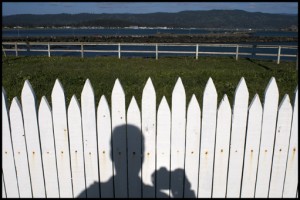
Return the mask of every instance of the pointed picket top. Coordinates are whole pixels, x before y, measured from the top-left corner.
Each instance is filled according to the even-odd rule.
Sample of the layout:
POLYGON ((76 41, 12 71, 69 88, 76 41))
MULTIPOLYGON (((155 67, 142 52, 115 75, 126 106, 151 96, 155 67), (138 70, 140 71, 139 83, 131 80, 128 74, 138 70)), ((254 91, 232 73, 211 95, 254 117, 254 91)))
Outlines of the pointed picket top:
POLYGON ((71 108, 80 108, 80 106, 77 98, 75 94, 74 94, 71 99, 69 106, 69 110, 71 108))
POLYGON ((139 110, 135 97, 133 96, 129 105, 128 110, 129 112, 129 110, 133 112, 139 111, 139 110))
POLYGON ((12 101, 10 106, 10 110, 14 110, 17 109, 22 111, 22 107, 20 102, 18 98, 19 97, 14 97, 12 101))
POLYGON ((39 107, 39 111, 42 110, 46 109, 48 112, 51 112, 51 108, 45 96, 43 96, 40 103, 39 107))
POLYGON ((199 104, 195 95, 196 94, 193 94, 190 101, 188 105, 188 113, 190 109, 195 109, 196 107, 198 111, 198 108, 200 112, 201 110, 199 104))
POLYGON ((81 94, 81 99, 84 95, 85 96, 88 98, 95 95, 94 94, 93 88, 89 79, 87 79, 85 83, 81 94))
POLYGON ((105 112, 105 113, 109 114, 109 118, 110 116, 110 111, 108 103, 106 98, 105 95, 102 95, 99 101, 97 109, 97 113, 99 113, 96 115, 101 116, 99 115, 101 111, 105 112))
POLYGON ((147 97, 145 96, 150 96, 154 94, 155 96, 156 92, 155 94, 155 89, 152 81, 150 77, 149 77, 147 81, 143 90, 143 94, 141 95, 145 98, 147 97))
POLYGON ((52 100, 52 102, 54 98, 58 96, 62 96, 64 98, 65 96, 63 87, 60 81, 58 80, 60 79, 56 79, 54 86, 52 90, 51 96, 52 100))
POLYGON ((31 100, 32 98, 34 102, 35 100, 35 94, 33 89, 29 81, 27 80, 25 80, 21 94, 21 97, 22 103, 26 97, 26 100, 31 100))
POLYGON ((176 94, 184 94, 185 96, 185 90, 184 86, 180 77, 178 78, 173 90, 172 94, 172 98, 173 100, 173 95, 176 94))
POLYGON ((241 94, 242 93, 243 93, 249 96, 248 88, 247 87, 244 77, 242 77, 239 82, 237 87, 235 91, 235 98, 241 94))
POLYGON ((163 110, 164 109, 165 110, 166 109, 170 110, 170 108, 167 101, 165 96, 163 96, 158 108, 158 110, 163 110))
POLYGON ((217 95, 217 91, 215 86, 211 77, 208 79, 208 80, 204 90, 204 95, 210 94, 213 95, 217 95))
POLYGON ((288 94, 285 94, 278 108, 278 113, 282 112, 280 111, 284 109, 289 109, 291 108, 290 99, 288 94))
POLYGON ((6 107, 7 105, 7 97, 6 92, 3 86, 2 89, 2 102, 5 103, 6 107))
POLYGON ((226 108, 231 110, 231 108, 229 100, 227 95, 225 93, 219 105, 218 110, 218 111, 225 107, 226 107, 226 108))
POLYGON ((270 96, 270 98, 278 99, 279 95, 279 92, 278 87, 276 81, 277 80, 273 77, 272 77, 269 82, 266 88, 264 93, 265 99, 269 96, 270 96))
POLYGON ((114 84, 114 86, 112 90, 112 96, 114 96, 118 94, 119 95, 125 95, 125 93, 121 84, 118 78, 117 78, 114 84))
POLYGON ((260 99, 258 94, 256 93, 251 103, 250 104, 249 109, 250 111, 253 106, 253 109, 257 107, 260 107, 258 108, 262 107, 260 99))

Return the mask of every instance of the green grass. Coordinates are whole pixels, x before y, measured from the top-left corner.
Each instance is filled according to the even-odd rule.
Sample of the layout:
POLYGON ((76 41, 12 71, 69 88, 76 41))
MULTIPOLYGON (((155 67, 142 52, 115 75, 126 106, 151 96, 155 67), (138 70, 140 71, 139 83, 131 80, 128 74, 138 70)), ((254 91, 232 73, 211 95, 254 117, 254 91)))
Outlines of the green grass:
POLYGON ((202 108, 203 91, 208 80, 211 76, 216 87, 218 94, 218 103, 226 93, 232 106, 233 104, 234 94, 241 77, 244 77, 249 91, 249 104, 255 94, 258 94, 262 103, 263 103, 265 89, 271 77, 275 77, 279 89, 280 101, 286 93, 290 95, 292 104, 294 100, 294 92, 298 83, 298 74, 295 68, 295 62, 282 62, 278 65, 273 61, 263 61, 247 59, 240 59, 236 61, 231 57, 199 57, 199 61, 191 57, 166 57, 156 60, 152 58, 125 58, 119 59, 115 57, 94 57, 90 58, 68 57, 53 57, 49 58, 44 56, 24 57, 2 56, 2 85, 6 91, 9 103, 15 95, 20 99, 22 89, 25 79, 29 80, 36 94, 38 106, 43 95, 45 95, 51 105, 51 92, 57 77, 62 84, 64 88, 67 104, 68 105, 73 94, 80 100, 81 91, 87 78, 91 81, 94 90, 96 106, 98 105, 101 95, 105 95, 110 105, 112 88, 117 77, 119 78, 126 95, 126 108, 134 95, 140 107, 141 99, 143 89, 148 77, 151 77, 153 83, 156 91, 157 99, 157 107, 163 96, 165 95, 171 107, 171 98, 173 89, 178 77, 181 77, 183 83, 186 91, 187 103, 189 102, 192 94, 195 94, 202 108))

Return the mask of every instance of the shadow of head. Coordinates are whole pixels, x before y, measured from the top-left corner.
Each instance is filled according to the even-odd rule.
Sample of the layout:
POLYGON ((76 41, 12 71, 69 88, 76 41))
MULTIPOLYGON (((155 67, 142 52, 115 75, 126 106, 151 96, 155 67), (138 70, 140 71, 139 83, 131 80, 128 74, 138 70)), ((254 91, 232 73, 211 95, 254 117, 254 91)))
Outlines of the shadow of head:
POLYGON ((124 168, 124 165, 127 165, 127 159, 128 161, 128 166, 135 166, 130 168, 131 175, 135 172, 137 176, 142 166, 143 161, 143 157, 142 152, 144 148, 144 138, 142 134, 141 129, 131 124, 126 125, 117 126, 117 127, 113 129, 111 139, 110 157, 115 166, 116 174, 120 171, 121 168, 124 168))

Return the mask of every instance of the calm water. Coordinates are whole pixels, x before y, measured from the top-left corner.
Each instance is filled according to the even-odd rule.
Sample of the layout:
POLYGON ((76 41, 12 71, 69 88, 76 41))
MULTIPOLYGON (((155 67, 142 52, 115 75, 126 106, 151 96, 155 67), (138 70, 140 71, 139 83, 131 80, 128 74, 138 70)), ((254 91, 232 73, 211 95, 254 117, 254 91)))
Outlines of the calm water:
MULTIPOLYGON (((211 31, 200 29, 119 29, 114 29, 31 29, 9 30, 2 30, 2 36, 6 37, 43 36, 86 36, 109 35, 154 35, 158 33, 179 34, 202 34, 211 33, 211 31)), ((252 34, 256 36, 271 36, 294 37, 298 37, 298 32, 259 31, 252 34)), ((234 52, 237 50, 233 47, 231 48, 213 47, 199 47, 199 52, 203 51, 206 52, 234 52)), ((245 53, 251 53, 254 51, 257 53, 268 53, 277 54, 278 49, 262 49, 240 48, 238 52, 245 53)), ((195 47, 166 46, 168 47, 159 47, 159 51, 190 51, 195 52, 195 47)), ((132 50, 155 51, 155 46, 122 46, 121 50, 132 50)), ((102 46, 85 46, 85 50, 118 50, 118 46, 108 45, 102 46)), ((122 53, 121 57, 155 57, 155 53, 122 53)), ((56 56, 81 56, 80 52, 51 52, 51 55, 56 56)), ((118 56, 118 53, 91 53, 84 53, 84 57, 103 56, 118 56)), ((248 43, 246 44, 283 45, 298 45, 297 42, 281 42, 279 43, 273 42, 267 43, 248 43)), ((47 52, 38 52, 27 51, 23 52, 19 52, 19 55, 48 55, 47 52)), ((166 56, 195 56, 195 54, 179 54, 159 53, 159 57, 166 56)), ((51 49, 74 49, 79 50, 81 46, 64 46, 63 48, 58 46, 51 46, 51 49)), ((286 49, 282 49, 281 54, 296 54, 298 50, 286 49)), ((251 58, 266 59, 276 59, 276 57, 264 56, 266 57, 258 56, 246 56, 251 58)), ((296 58, 282 57, 281 60, 296 60, 296 58)), ((7 52, 8 55, 15 55, 15 52, 7 52)), ((210 56, 207 54, 200 54, 199 57, 204 56, 210 56)), ((47 49, 46 45, 38 47, 47 49)), ((225 33, 222 30, 213 32, 225 33)), ((26 45, 18 47, 26 49, 26 45)), ((230 56, 228 55, 217 55, 220 56, 230 56)), ((247 57, 242 55, 239 57, 247 57)), ((29 48, 35 48, 34 46, 29 48)))
MULTIPOLYGON (((222 33, 227 32, 223 30, 213 31, 201 29, 127 29, 123 28, 105 29, 75 29, 69 28, 71 29, 24 29, 2 30, 2 37, 10 37, 43 36, 89 36, 112 35, 154 35, 159 33, 166 34, 199 34, 218 33, 222 33)), ((298 37, 298 32, 290 32, 268 31, 258 31, 251 33, 255 36, 267 36, 298 37)))

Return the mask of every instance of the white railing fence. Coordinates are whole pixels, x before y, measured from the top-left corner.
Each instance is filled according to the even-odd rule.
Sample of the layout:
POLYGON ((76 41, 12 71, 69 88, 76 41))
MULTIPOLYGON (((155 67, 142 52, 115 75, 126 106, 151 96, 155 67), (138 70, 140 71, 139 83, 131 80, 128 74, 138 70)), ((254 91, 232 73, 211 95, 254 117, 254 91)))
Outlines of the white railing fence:
POLYGON ((280 64, 280 59, 283 57, 290 57, 298 59, 298 53, 293 54, 281 53, 281 49, 290 49, 297 50, 299 46, 291 45, 263 45, 241 44, 206 44, 202 43, 198 44, 178 43, 117 43, 83 42, 47 42, 49 43, 41 42, 2 42, 2 46, 4 45, 6 48, 2 47, 3 52, 15 52, 16 57, 20 54, 17 52, 24 52, 28 51, 33 52, 47 52, 49 58, 51 56, 51 52, 79 52, 82 58, 84 57, 84 53, 116 53, 116 54, 120 60, 122 53, 131 53, 146 54, 144 53, 155 55, 156 61, 160 54, 184 54, 195 55, 195 58, 198 59, 200 55, 224 55, 235 56, 236 61, 241 56, 253 57, 254 56, 275 57, 277 61, 277 64, 280 64), (230 52, 228 51, 203 51, 201 47, 222 47, 223 49, 230 48, 234 48, 235 50, 230 52), (162 47, 193 47, 195 50, 158 50, 162 47), (118 48, 114 50, 108 49, 101 50, 97 49, 89 49, 90 46, 115 46, 118 48), (262 49, 277 49, 277 53, 267 53, 255 52, 262 49), (138 47, 155 47, 155 50, 142 50, 138 47), (129 50, 122 48, 126 46, 127 47, 138 48, 129 50), (247 49, 253 52, 242 52, 241 49, 247 49), (67 49, 72 46, 76 49, 67 49), (61 48, 54 48, 58 46, 61 48))
POLYGON ((179 77, 173 91, 171 108, 163 96, 156 111, 156 93, 150 77, 144 87, 140 110, 133 96, 127 111, 125 107, 125 94, 118 78, 115 82, 111 98, 111 108, 104 96, 96 103, 91 82, 87 80, 81 94, 81 105, 74 94, 67 107, 62 85, 56 80, 51 96, 52 108, 43 96, 38 107, 34 92, 29 81, 25 81, 21 96, 21 102, 15 97, 9 106, 4 88, 2 89, 2 197, 114 197, 296 197, 298 184, 298 87, 292 105, 287 94, 279 105, 279 93, 275 78, 271 79, 266 89, 263 104, 256 93, 249 106, 249 95, 245 79, 241 78, 236 90, 232 109, 226 93, 218 106, 216 89, 211 77, 207 82, 203 96, 203 106, 199 105, 195 95, 187 102, 183 83, 179 77))

